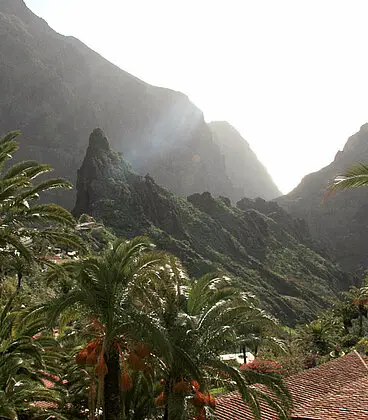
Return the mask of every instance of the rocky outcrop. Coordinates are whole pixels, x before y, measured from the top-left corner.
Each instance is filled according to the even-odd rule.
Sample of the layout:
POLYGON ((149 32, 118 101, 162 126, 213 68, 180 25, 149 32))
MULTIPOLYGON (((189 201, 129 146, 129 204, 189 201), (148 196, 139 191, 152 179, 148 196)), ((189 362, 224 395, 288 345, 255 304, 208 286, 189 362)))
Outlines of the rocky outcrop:
MULTIPOLYGON (((22 0, 1 0, 0 8, 0 135, 14 129, 20 129, 23 134, 19 157, 36 159, 51 164, 58 176, 63 176, 74 182, 77 169, 80 165, 87 145, 86 140, 93 127, 101 126, 113 141, 114 150, 121 152, 137 172, 143 175, 148 172, 161 184, 176 193, 184 196, 197 192, 209 191, 215 194, 227 195, 234 200, 241 198, 245 190, 233 186, 232 176, 225 164, 226 156, 214 140, 212 132, 204 120, 203 114, 184 94, 167 89, 152 86, 121 70, 90 49, 75 38, 62 36, 51 29, 44 20, 37 17, 27 8, 22 0)), ((52 198, 70 208, 75 200, 64 193, 52 198)), ((245 174, 250 183, 258 174, 248 170, 245 174)), ((265 195, 261 187, 257 194, 265 195)), ((252 167, 248 161, 243 165, 252 167)))
POLYGON ((368 124, 364 124, 358 132, 349 138, 343 150, 337 153, 333 162, 329 165, 317 172, 307 175, 302 181, 291 193, 277 199, 278 204, 295 217, 307 220, 313 240, 318 242, 325 253, 337 261, 347 270, 362 273, 368 266, 368 189, 362 188, 346 191, 342 191, 326 198, 326 189, 338 175, 343 173, 349 168, 360 162, 368 162, 368 124))
POLYGON ((252 207, 243 200, 238 207, 233 207, 227 197, 216 198, 208 192, 191 195, 187 200, 171 193, 158 185, 150 175, 143 177, 133 172, 120 155, 109 149, 105 134, 100 130, 94 130, 90 138, 88 149, 78 174, 77 187, 77 198, 74 214, 88 213, 96 219, 102 221, 117 234, 126 237, 145 234, 150 236, 159 247, 175 254, 182 260, 191 274, 197 276, 209 272, 219 270, 239 279, 246 290, 250 290, 261 298, 263 305, 284 321, 293 324, 309 319, 321 308, 326 306, 331 298, 341 289, 348 286, 350 280, 333 264, 310 249, 297 238, 302 235, 302 229, 295 235, 299 223, 293 224, 291 218, 274 203, 255 201, 252 207), (261 213, 262 209, 269 214, 261 213))
POLYGON ((235 203, 239 198, 246 197, 252 198, 261 197, 268 200, 281 196, 281 193, 273 181, 266 169, 259 160, 246 141, 235 128, 225 121, 214 121, 209 124, 214 138, 215 143, 219 146, 224 157, 226 170, 236 190, 235 196, 233 199, 235 203))
POLYGON ((294 218, 275 202, 271 201, 267 201, 261 198, 252 199, 244 198, 236 203, 238 208, 245 211, 250 210, 255 210, 263 214, 272 219, 300 242, 312 248, 316 245, 313 244, 307 224, 305 220, 294 218))

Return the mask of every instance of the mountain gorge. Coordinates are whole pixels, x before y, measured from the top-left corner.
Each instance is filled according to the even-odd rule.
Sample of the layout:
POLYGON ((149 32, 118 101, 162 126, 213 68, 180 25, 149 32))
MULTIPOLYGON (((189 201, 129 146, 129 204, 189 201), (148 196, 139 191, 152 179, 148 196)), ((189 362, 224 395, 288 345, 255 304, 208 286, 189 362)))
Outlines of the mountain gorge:
POLYGON ((235 128, 225 121, 206 123, 202 111, 195 106, 186 95, 169 89, 152 86, 118 68, 74 38, 60 35, 27 8, 22 0, 0 0, 0 135, 14 129, 20 129, 23 134, 18 159, 36 159, 54 166, 56 176, 62 176, 76 183, 77 189, 70 193, 53 193, 47 198, 74 210, 76 216, 88 213, 122 236, 149 235, 159 247, 178 255, 193 276, 219 270, 239 279, 246 289, 258 295, 265 307, 282 320, 292 325, 312 318, 318 310, 326 306, 338 292, 351 284, 351 280, 329 257, 342 264, 346 270, 353 271, 367 260, 363 246, 368 234, 368 224, 366 220, 367 197, 360 191, 342 192, 321 206, 322 196, 329 181, 345 168, 368 156, 366 127, 350 139, 347 145, 330 166, 315 174, 308 175, 290 195, 270 201, 281 194, 274 182, 247 142, 235 128), (93 132, 88 143, 88 135, 97 126, 102 128, 93 132))
POLYGON ((212 132, 215 143, 220 147, 221 153, 224 157, 225 166, 234 187, 236 188, 237 196, 244 197, 255 198, 260 196, 265 199, 269 200, 282 195, 265 168, 250 147, 248 143, 235 128, 225 121, 214 121, 209 124, 212 132))
POLYGON ((136 174, 120 155, 112 151, 104 133, 98 129, 93 131, 84 161, 78 172, 76 205, 73 212, 77 216, 86 213, 103 222, 119 235, 129 238, 138 235, 149 235, 159 247, 178 255, 193 276, 219 270, 239 279, 246 289, 259 296, 264 306, 285 322, 293 324, 310 318, 343 288, 347 286, 350 280, 338 267, 308 248, 309 235, 305 224, 292 218, 274 202, 269 203, 261 199, 242 199, 235 208, 227 197, 214 198, 209 192, 193 194, 186 199, 176 196, 158 185, 150 175, 143 177, 136 174))
MULTIPOLYGON (((160 184, 172 191, 183 196, 198 192, 208 191, 216 195, 226 195, 235 201, 244 196, 275 198, 279 193, 265 170, 261 167, 245 142, 235 146, 235 153, 241 153, 239 161, 235 166, 231 165, 232 153, 222 146, 233 133, 217 135, 205 122, 203 114, 184 94, 167 89, 152 86, 125 72, 109 62, 73 37, 62 36, 51 29, 46 22, 32 13, 21 0, 0 0, 0 134, 19 128, 24 136, 19 158, 33 158, 52 164, 57 175, 66 177, 74 183, 76 170, 80 165, 87 145, 86 140, 94 127, 100 126, 112 140, 115 151, 122 152, 137 172, 143 175, 149 173, 160 184)), ((71 208, 75 197, 64 194, 53 198, 58 202, 71 208)))
POLYGON ((320 248, 328 255, 338 261, 345 270, 362 273, 368 266, 368 190, 364 188, 338 192, 326 198, 326 190, 336 177, 357 164, 368 162, 368 124, 364 124, 358 132, 349 138, 343 150, 337 153, 333 162, 329 165, 317 172, 307 175, 297 187, 290 193, 275 200, 294 217, 305 219, 309 226, 312 238, 319 243, 320 248))

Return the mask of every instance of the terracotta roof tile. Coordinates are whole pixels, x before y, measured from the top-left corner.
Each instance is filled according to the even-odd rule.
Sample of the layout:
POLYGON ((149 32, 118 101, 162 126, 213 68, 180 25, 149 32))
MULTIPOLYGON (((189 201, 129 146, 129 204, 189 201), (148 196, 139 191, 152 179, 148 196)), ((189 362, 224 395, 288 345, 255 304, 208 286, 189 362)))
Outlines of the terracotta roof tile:
MULTIPOLYGON (((334 420, 338 419, 353 420, 368 420, 368 371, 359 357, 356 353, 351 353, 330 362, 289 377, 285 380, 293 399, 292 419, 319 420, 334 420)), ((218 398, 216 412, 218 420, 247 420, 252 418, 252 414, 246 404, 241 399, 240 395, 234 392, 218 398)), ((262 405, 262 420, 278 420, 277 414, 266 405, 262 405)), ((368 363, 368 358, 363 359, 368 363)))

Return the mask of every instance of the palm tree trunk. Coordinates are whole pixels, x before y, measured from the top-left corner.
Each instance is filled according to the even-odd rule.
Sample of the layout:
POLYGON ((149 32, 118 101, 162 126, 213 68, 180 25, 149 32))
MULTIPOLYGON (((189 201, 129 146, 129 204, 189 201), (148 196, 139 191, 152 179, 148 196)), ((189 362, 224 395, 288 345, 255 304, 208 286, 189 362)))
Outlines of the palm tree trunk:
POLYGON ((22 272, 18 272, 17 275, 18 282, 17 286, 17 290, 20 290, 22 285, 22 276, 23 278, 22 272))
POLYGON ((119 352, 115 349, 111 349, 109 353, 105 355, 105 359, 108 371, 104 379, 104 420, 122 420, 122 407, 120 387, 120 375, 121 373, 119 359, 119 352))
POLYGON ((363 335, 363 315, 361 311, 359 311, 359 336, 362 337, 363 335))
POLYGON ((243 344, 242 348, 243 356, 244 364, 248 363, 247 362, 246 349, 246 348, 243 344))

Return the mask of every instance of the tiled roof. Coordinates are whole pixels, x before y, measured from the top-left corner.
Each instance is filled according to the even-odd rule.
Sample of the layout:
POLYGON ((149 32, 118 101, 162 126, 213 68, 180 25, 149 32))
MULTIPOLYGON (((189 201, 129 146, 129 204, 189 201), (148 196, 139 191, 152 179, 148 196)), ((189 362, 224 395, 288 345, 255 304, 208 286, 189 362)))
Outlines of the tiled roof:
MULTIPOLYGON (((286 378, 285 382, 292 396, 293 404, 292 419, 319 420, 333 420, 337 419, 352 420, 368 420, 368 370, 362 361, 356 353, 351 353, 317 367, 286 378)), ((238 393, 234 392, 218 398, 216 412, 218 420, 248 420, 253 418, 251 412, 238 393)), ((277 414, 267 406, 262 405, 262 420, 278 420, 277 414)), ((368 357, 363 359, 368 364, 368 357)))

